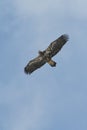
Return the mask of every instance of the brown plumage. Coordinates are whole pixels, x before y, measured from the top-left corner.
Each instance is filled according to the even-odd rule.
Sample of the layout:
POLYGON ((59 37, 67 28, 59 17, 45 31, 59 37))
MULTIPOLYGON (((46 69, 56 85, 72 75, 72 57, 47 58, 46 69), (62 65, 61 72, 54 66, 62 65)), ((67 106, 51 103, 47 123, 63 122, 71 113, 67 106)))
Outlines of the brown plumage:
POLYGON ((46 63, 48 63, 50 66, 55 67, 56 66, 56 62, 52 60, 52 57, 56 55, 61 49, 63 46, 68 40, 68 35, 64 34, 65 35, 62 35, 57 39, 50 44, 47 49, 43 51, 39 51, 39 56, 34 59, 30 61, 29 62, 24 69, 24 70, 26 74, 30 74, 34 71, 42 66, 46 63))

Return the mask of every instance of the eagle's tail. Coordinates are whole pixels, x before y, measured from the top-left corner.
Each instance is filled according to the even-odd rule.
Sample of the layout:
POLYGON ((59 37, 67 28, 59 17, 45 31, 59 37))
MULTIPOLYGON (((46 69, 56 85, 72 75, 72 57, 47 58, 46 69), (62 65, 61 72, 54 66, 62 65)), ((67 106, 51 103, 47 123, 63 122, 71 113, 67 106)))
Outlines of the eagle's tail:
POLYGON ((54 67, 56 66, 56 62, 52 60, 50 60, 46 62, 51 66, 54 67))

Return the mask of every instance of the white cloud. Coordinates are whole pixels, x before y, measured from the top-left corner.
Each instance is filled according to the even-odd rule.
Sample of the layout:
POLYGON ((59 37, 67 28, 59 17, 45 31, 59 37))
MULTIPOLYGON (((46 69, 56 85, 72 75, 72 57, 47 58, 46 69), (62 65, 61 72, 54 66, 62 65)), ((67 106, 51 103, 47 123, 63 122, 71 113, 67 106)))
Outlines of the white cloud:
POLYGON ((48 0, 44 1, 39 0, 33 1, 35 0, 24 0, 26 1, 22 0, 16 0, 15 3, 16 6, 19 13, 22 13, 26 15, 27 14, 35 14, 39 15, 40 13, 40 15, 47 12, 48 10, 48 12, 52 10, 49 9, 54 9, 54 11, 57 7, 60 8, 61 4, 60 5, 61 1, 60 0, 56 1, 58 0, 55 0, 55 5, 53 1, 48 0), (58 2, 58 6, 57 4, 58 2))
POLYGON ((57 15, 57 17, 61 15, 65 15, 67 12, 67 16, 69 14, 73 16, 73 17, 80 18, 85 18, 87 15, 87 7, 86 9, 87 1, 85 0, 77 0, 73 1, 73 0, 68 1, 62 0, 52 0, 54 1, 47 0, 43 1, 39 0, 15 0, 14 3, 15 6, 17 10, 17 13, 20 15, 26 15, 24 16, 33 15, 31 14, 36 15, 41 15, 45 14, 46 16, 46 13, 52 15, 52 14, 57 15))
MULTIPOLYGON (((5 128, 5 127, 10 130, 21 130, 28 129, 32 129, 36 128, 35 129, 39 128, 40 121, 43 115, 44 111, 43 106, 44 102, 43 100, 42 89, 41 91, 40 87, 36 87, 31 85, 31 82, 28 88, 25 84, 23 85, 24 84, 20 85, 22 84, 19 85, 16 83, 17 79, 18 78, 14 79, 14 81, 12 81, 7 85, 9 86, 4 86, 4 88, 0 88, 0 105, 1 103, 4 109, 4 105, 7 109, 6 112, 7 114, 5 116, 7 115, 9 119, 9 120, 6 118, 4 118, 4 124, 3 128, 5 128), (9 116, 8 114, 9 112, 9 116)), ((20 78, 19 79, 20 81, 20 78)), ((2 111, 3 113, 3 110, 2 111)))
POLYGON ((69 9, 71 13, 71 15, 75 16, 77 19, 80 18, 87 19, 86 16, 87 18, 87 12, 86 14, 87 10, 87 6, 85 5, 87 5, 87 1, 85 0, 74 0, 76 1, 71 0, 70 2, 69 0, 69 9))

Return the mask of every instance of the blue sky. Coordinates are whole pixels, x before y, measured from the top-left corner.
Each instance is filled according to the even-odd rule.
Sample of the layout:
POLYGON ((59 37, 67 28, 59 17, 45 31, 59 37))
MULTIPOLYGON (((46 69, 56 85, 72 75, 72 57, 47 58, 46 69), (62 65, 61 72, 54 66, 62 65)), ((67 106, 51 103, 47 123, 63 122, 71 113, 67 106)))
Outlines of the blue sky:
POLYGON ((0 126, 0 130, 87 130, 87 57, 87 1, 85 0, 43 0, 45 1, 37 0, 1 0, 0 3, 0 61, 1 59, 0 68, 0 126), (66 45, 63 48, 60 53, 53 58, 57 63, 56 68, 52 68, 47 64, 40 69, 29 75, 24 74, 24 68, 28 61, 37 56, 38 50, 44 50, 51 42, 63 34, 68 34, 70 38, 66 45))

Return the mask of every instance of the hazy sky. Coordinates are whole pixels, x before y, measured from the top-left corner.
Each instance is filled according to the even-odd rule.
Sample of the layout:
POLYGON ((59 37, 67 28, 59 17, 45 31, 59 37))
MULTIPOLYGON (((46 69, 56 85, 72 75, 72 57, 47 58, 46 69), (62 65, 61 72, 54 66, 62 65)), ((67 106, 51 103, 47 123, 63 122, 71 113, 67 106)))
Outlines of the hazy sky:
POLYGON ((0 73, 0 130, 87 130, 87 1, 85 0, 30 0, 1 0, 0 3, 0 73), (62 48, 61 52, 53 58, 57 63, 56 68, 52 68, 47 64, 30 75, 26 75, 24 72, 24 68, 28 61, 34 58, 38 55, 38 50, 44 50, 48 45, 62 34, 69 34, 69 40, 66 45, 62 48))

